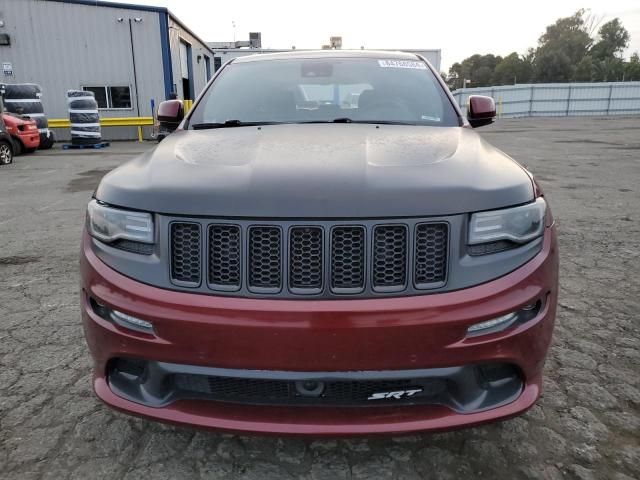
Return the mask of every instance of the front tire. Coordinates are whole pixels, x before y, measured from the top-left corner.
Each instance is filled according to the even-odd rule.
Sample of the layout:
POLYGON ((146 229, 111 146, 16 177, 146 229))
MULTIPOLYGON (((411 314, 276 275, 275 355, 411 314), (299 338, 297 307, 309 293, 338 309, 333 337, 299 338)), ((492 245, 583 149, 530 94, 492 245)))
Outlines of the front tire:
POLYGON ((9 142, 5 141, 0 141, 0 165, 5 165, 13 163, 13 152, 12 147, 9 142))
POLYGON ((13 142, 13 156, 20 156, 24 151, 23 145, 22 145, 21 141, 15 138, 12 138, 13 142))

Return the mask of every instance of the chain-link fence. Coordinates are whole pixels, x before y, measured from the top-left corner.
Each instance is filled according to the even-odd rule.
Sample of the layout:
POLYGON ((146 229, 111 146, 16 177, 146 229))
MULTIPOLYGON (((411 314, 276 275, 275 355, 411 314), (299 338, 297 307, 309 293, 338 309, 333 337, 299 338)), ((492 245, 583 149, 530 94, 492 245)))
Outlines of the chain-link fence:
POLYGON ((453 96, 466 114, 466 105, 469 95, 484 95, 494 97, 498 116, 506 118, 513 117, 542 116, 583 116, 640 114, 640 81, 630 82, 578 83, 530 84, 470 88, 459 89, 453 92, 453 96))

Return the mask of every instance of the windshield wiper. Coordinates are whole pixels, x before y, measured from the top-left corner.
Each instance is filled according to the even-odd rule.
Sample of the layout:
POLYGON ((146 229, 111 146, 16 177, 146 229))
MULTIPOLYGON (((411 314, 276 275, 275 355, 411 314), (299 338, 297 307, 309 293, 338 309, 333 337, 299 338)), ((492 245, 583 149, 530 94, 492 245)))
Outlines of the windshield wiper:
POLYGON ((205 129, 228 128, 238 127, 253 126, 272 125, 281 123, 283 122, 246 122, 236 119, 231 120, 227 120, 224 122, 211 122, 191 124, 191 128, 195 130, 205 129))
POLYGON ((356 120, 346 117, 339 117, 332 120, 325 120, 291 121, 279 122, 275 121, 247 122, 235 119, 219 123, 215 122, 199 123, 189 125, 193 130, 207 129, 227 128, 253 126, 273 125, 286 124, 320 124, 343 123, 368 124, 408 125, 417 125, 417 123, 396 121, 374 120, 356 120))
POLYGON ((291 122, 289 123, 298 124, 317 124, 340 123, 350 123, 355 122, 351 119, 346 117, 341 117, 331 120, 311 120, 305 121, 291 122))
POLYGON ((343 123, 366 124, 398 125, 418 125, 418 124, 411 122, 396 121, 376 120, 354 120, 350 118, 346 117, 341 117, 331 120, 315 120, 296 122, 292 123, 311 124, 343 123))
POLYGON ((355 120, 351 122, 353 123, 364 124, 369 124, 392 125, 411 125, 416 126, 420 124, 418 124, 413 122, 397 121, 375 120, 355 120))

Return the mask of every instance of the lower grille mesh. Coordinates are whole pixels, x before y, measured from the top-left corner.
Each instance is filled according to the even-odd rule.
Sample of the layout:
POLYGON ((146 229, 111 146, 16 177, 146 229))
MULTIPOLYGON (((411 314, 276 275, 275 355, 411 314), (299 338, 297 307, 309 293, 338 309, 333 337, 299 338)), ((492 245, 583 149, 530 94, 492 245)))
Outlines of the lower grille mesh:
POLYGON ((209 399, 218 401, 251 404, 267 404, 276 405, 313 403, 319 405, 366 405, 369 397, 374 393, 383 391, 390 392, 417 387, 423 392, 432 398, 446 390, 446 381, 439 379, 415 379, 352 381, 334 381, 322 382, 318 394, 314 395, 308 395, 300 392, 295 382, 285 380, 211 376, 181 373, 174 376, 173 381, 176 388, 182 392, 191 392, 205 395, 209 399))

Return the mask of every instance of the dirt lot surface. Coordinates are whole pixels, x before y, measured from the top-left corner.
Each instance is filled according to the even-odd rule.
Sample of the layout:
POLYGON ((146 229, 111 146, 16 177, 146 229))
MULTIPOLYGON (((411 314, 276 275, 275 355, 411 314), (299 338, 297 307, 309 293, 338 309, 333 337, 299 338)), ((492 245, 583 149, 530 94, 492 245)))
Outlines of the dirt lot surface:
POLYGON ((103 174, 153 144, 118 143, 105 150, 53 151, 17 158, 14 164, 0 169, 0 478, 120 478, 341 479, 495 478, 520 479, 640 479, 640 117, 592 119, 528 119, 504 121, 481 130, 486 138, 519 160, 537 175, 554 209, 560 234, 561 264, 560 304, 552 350, 547 362, 545 390, 537 405, 524 416, 502 423, 450 433, 393 438, 318 440, 248 437, 203 432, 152 423, 113 412, 94 399, 90 386, 90 363, 80 327, 78 297, 78 250, 86 202, 103 174))

